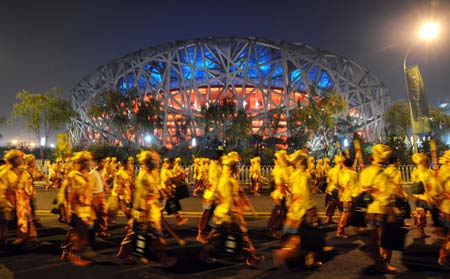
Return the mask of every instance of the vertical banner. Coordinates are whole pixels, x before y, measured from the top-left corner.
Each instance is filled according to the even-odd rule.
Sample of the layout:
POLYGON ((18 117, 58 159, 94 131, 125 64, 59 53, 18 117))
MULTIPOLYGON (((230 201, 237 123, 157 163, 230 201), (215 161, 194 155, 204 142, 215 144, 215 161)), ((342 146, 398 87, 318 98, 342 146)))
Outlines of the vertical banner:
POLYGON ((411 106, 411 112, 413 117, 415 134, 425 133, 429 133, 431 131, 430 127, 429 118, 429 110, 424 90, 424 84, 418 65, 414 65, 413 67, 407 68, 405 73, 406 75, 408 91, 408 95, 411 106))

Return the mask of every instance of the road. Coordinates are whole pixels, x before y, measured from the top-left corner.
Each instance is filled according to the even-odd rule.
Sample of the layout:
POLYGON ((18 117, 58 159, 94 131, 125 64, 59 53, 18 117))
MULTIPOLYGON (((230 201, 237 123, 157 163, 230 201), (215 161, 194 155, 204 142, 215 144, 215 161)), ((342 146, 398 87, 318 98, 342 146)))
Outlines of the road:
MULTIPOLYGON (((319 270, 306 270, 300 265, 290 269, 274 266, 271 255, 273 250, 280 247, 284 241, 271 239, 265 235, 265 228, 272 205, 267 191, 261 197, 249 197, 258 214, 257 218, 251 214, 247 215, 249 234, 259 255, 263 255, 265 259, 257 268, 248 268, 241 257, 225 257, 213 264, 206 264, 197 259, 203 245, 195 241, 197 223, 201 213, 201 199, 192 197, 182 200, 183 212, 190 220, 186 225, 180 228, 176 226, 174 218, 166 216, 168 221, 187 242, 186 246, 180 246, 169 234, 167 237, 169 254, 178 258, 178 262, 171 269, 163 269, 156 263, 143 264, 139 262, 133 265, 118 265, 114 257, 123 236, 124 216, 119 216, 116 224, 111 226, 111 237, 97 240, 94 245, 98 261, 87 267, 77 267, 59 260, 60 251, 59 247, 66 232, 66 227, 56 221, 56 216, 50 213, 51 201, 56 194, 56 190, 44 191, 38 188, 38 215, 44 226, 38 230, 42 246, 32 251, 12 250, 0 256, 0 278, 116 278, 366 278, 450 278, 450 273, 438 268, 436 261, 441 240, 433 237, 423 241, 418 239, 416 230, 411 228, 406 241, 406 248, 404 252, 394 252, 392 264, 400 269, 397 275, 382 275, 372 273, 370 269, 371 262, 366 247, 367 237, 358 235, 351 227, 345 230, 351 237, 347 239, 335 238, 335 225, 326 227, 328 244, 334 247, 333 251, 319 255, 324 264, 319 270)), ((314 195, 322 217, 324 209, 323 194, 314 195)), ((431 232, 432 228, 427 228, 427 233, 431 232)))

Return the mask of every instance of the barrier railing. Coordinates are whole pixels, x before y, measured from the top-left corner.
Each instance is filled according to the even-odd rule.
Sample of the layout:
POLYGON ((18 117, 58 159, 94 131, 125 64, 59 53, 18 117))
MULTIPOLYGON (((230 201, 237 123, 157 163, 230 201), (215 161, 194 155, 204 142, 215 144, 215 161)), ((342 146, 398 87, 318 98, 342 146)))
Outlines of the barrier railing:
MULTIPOLYGON (((411 183, 411 172, 417 167, 414 165, 401 165, 399 168, 401 172, 403 181, 406 184, 411 183)), ((250 165, 241 165, 240 170, 239 179, 240 183, 245 185, 250 184, 250 180, 249 175, 250 165)), ((262 165, 261 168, 261 175, 266 178, 270 181, 272 180, 272 173, 273 165, 262 165)), ((185 165, 184 167, 187 172, 187 176, 186 181, 188 183, 194 183, 193 172, 193 165, 185 165)), ((44 166, 41 162, 37 162, 38 167, 44 175, 48 175, 49 172, 48 167, 45 163, 44 166)), ((139 170, 139 166, 137 164, 135 167, 135 173, 137 174, 139 170)), ((263 186, 267 185, 266 182, 263 186)))

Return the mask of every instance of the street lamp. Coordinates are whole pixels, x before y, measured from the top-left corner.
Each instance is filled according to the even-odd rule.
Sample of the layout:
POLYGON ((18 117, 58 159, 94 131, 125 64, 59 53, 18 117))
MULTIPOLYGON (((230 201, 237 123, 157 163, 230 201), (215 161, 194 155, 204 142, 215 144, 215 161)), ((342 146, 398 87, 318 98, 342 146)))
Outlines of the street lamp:
MULTIPOLYGON (((418 150, 416 136, 416 132, 414 119, 411 100, 410 101, 407 80, 407 72, 406 74, 407 66, 407 59, 412 49, 418 44, 419 40, 417 38, 414 43, 408 48, 405 54, 403 61, 403 67, 406 87, 406 91, 409 102, 410 117, 412 133, 413 147, 413 151, 415 154, 418 150)), ((428 22, 423 24, 419 30, 418 37, 419 39, 428 41, 436 38, 439 33, 440 29, 439 24, 432 22, 428 22)))

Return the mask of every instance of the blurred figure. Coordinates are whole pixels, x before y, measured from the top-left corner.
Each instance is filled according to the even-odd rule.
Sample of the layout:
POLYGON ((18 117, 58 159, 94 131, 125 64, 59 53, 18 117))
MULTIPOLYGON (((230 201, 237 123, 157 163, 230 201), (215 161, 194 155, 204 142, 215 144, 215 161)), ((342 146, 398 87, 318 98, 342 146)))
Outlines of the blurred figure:
POLYGON ((131 179, 129 175, 128 166, 129 161, 125 160, 120 160, 120 167, 114 179, 113 183, 113 187, 110 194, 107 205, 108 219, 108 223, 114 223, 118 212, 120 209, 124 213, 128 220, 132 217, 131 214, 131 205, 132 200, 131 191, 131 179))
POLYGON ((90 167, 92 163, 92 154, 87 151, 81 151, 75 153, 72 158, 74 168, 67 176, 64 181, 67 193, 67 200, 68 220, 70 227, 62 245, 63 252, 61 256, 61 260, 68 260, 73 264, 79 266, 85 266, 91 263, 91 259, 95 256, 91 246, 91 232, 94 228, 96 216, 93 205, 93 195, 92 190, 94 187, 94 183, 90 174, 90 167))
POLYGON ((336 235, 337 237, 348 238, 344 231, 344 229, 348 224, 349 219, 351 215, 353 194, 354 193, 359 191, 360 187, 358 179, 358 174, 352 169, 353 161, 348 158, 344 160, 342 169, 338 179, 339 189, 339 200, 341 204, 342 211, 340 219, 338 225, 336 235))
POLYGON ((24 157, 24 168, 32 178, 32 182, 30 183, 30 187, 27 192, 30 200, 30 204, 32 215, 33 220, 36 227, 42 227, 42 225, 37 218, 35 211, 36 209, 36 190, 34 184, 36 181, 40 181, 45 180, 47 189, 50 185, 51 187, 51 182, 41 173, 36 165, 36 161, 33 154, 26 154, 24 157))
POLYGON ((274 182, 274 189, 270 195, 272 199, 273 208, 270 215, 267 226, 269 236, 276 238, 282 238, 282 232, 280 232, 283 227, 287 212, 287 200, 291 193, 289 182, 290 175, 292 174, 292 170, 288 164, 288 156, 285 150, 278 150, 274 155, 275 165, 272 174, 274 182))
POLYGON ((438 264, 446 268, 450 268, 450 149, 444 152, 443 156, 439 158, 439 162, 441 166, 439 173, 439 180, 443 188, 443 199, 442 203, 440 207, 441 213, 441 217, 443 221, 443 225, 445 229, 444 237, 444 241, 441 246, 440 249, 438 261, 438 264))
POLYGON ((6 165, 1 168, 0 175, 0 251, 5 248, 3 247, 8 235, 8 229, 12 222, 17 221, 17 238, 11 243, 14 245, 22 245, 27 248, 35 248, 39 243, 35 226, 33 222, 32 211, 30 204, 30 196, 33 190, 32 179, 28 172, 22 168, 24 153, 20 150, 11 149, 5 153, 4 158, 6 165))
POLYGON ((92 207, 96 214, 96 218, 95 225, 96 236, 101 237, 107 237, 111 234, 107 231, 108 229, 106 196, 105 194, 107 187, 105 180, 103 171, 105 162, 105 159, 101 157, 94 157, 94 166, 90 173, 91 178, 93 182, 92 196, 93 194, 92 207))
POLYGON ((203 213, 201 218, 198 224, 198 232, 196 240, 203 244, 208 242, 207 236, 212 227, 208 226, 212 216, 216 205, 215 199, 214 199, 220 177, 222 173, 222 166, 221 159, 223 155, 224 151, 221 145, 210 158, 210 164, 209 168, 208 177, 209 182, 206 186, 203 196, 203 213))
POLYGON ((382 144, 378 144, 372 147, 372 160, 371 165, 363 170, 360 174, 360 183, 363 190, 371 194, 373 198, 373 202, 368 205, 366 216, 366 220, 368 228, 369 238, 369 245, 372 258, 374 262, 374 269, 379 272, 386 273, 394 273, 398 270, 389 264, 392 251, 385 249, 381 249, 380 245, 382 228, 387 221, 395 217, 393 208, 394 204, 394 186, 389 177, 384 171, 384 165, 388 160, 392 152, 390 147, 382 144))
POLYGON ((155 254, 163 267, 169 267, 175 264, 177 258, 172 258, 167 255, 166 248, 166 241, 163 236, 162 219, 160 204, 160 190, 161 185, 159 168, 160 164, 160 157, 158 153, 144 150, 139 153, 137 157, 140 168, 139 174, 136 178, 136 189, 133 202, 132 217, 128 222, 125 228, 126 234, 120 245, 119 251, 116 255, 120 262, 126 264, 133 263, 135 259, 130 255, 135 235, 138 233, 145 236, 146 242, 145 247, 155 254))
POLYGON ((425 228, 427 224, 426 218, 426 214, 428 211, 432 214, 433 226, 437 227, 441 226, 438 212, 442 197, 442 189, 437 178, 435 177, 434 173, 429 167, 429 158, 424 153, 416 153, 412 155, 412 162, 417 165, 417 168, 412 171, 411 176, 411 182, 414 184, 421 184, 423 187, 423 192, 414 194, 413 195, 416 207, 416 216, 415 221, 420 238, 427 238, 430 236, 425 233, 425 228))
POLYGON ((238 235, 242 235, 242 239, 243 245, 242 252, 246 260, 246 264, 252 266, 258 264, 263 258, 255 255, 255 250, 249 237, 247 227, 245 222, 241 205, 240 196, 239 192, 241 191, 239 184, 236 178, 239 171, 239 165, 240 157, 237 152, 231 152, 222 158, 223 170, 216 191, 216 201, 217 205, 214 212, 211 223, 212 228, 208 236, 208 242, 203 250, 199 255, 200 259, 206 262, 211 263, 216 261, 214 255, 225 239, 228 234, 238 235))
MULTIPOLYGON (((304 235, 301 231, 306 231, 308 227, 316 228, 320 226, 320 221, 317 212, 316 204, 312 196, 312 182, 311 177, 307 170, 307 154, 300 149, 289 156, 289 163, 294 166, 294 171, 290 177, 289 182, 292 197, 288 211, 286 220, 283 231, 288 234, 288 238, 284 244, 282 249, 278 249, 273 252, 274 261, 276 265, 281 265, 286 263, 286 261, 297 258, 302 252, 302 243, 307 244, 308 240, 304 239, 304 235)), ((306 251, 305 262, 305 266, 309 268, 316 268, 322 266, 322 262, 316 260, 317 252, 324 247, 324 243, 319 243, 320 248, 306 251)))
POLYGON ((327 176, 327 186, 325 191, 326 195, 325 199, 326 207, 327 224, 336 224, 332 219, 335 213, 336 209, 339 205, 339 197, 338 199, 339 188, 338 179, 342 169, 343 163, 345 159, 342 155, 336 155, 334 158, 335 166, 328 171, 327 176))

